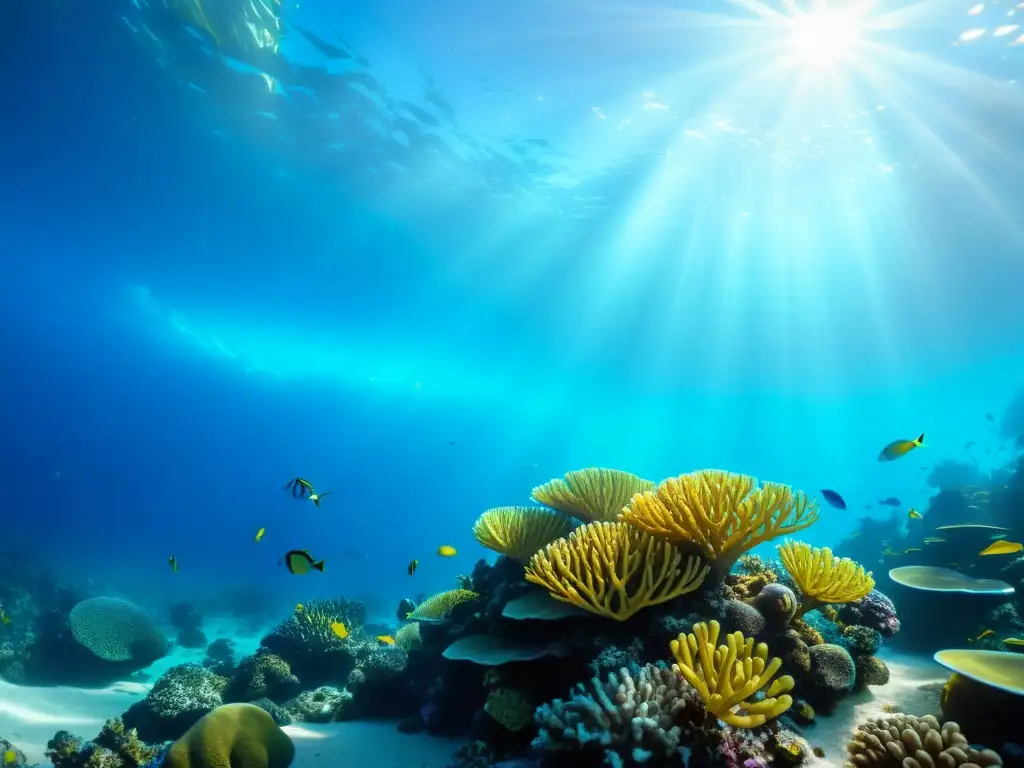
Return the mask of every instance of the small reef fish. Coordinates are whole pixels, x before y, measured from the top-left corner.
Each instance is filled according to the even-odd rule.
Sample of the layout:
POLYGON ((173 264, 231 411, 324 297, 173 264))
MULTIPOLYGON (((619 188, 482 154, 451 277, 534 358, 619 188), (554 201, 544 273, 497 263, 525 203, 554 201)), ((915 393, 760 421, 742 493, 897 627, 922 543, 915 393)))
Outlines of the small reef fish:
POLYGON ((891 442, 883 448, 877 459, 882 462, 892 461, 900 458, 906 455, 916 448, 923 447, 925 434, 923 432, 919 437, 913 440, 902 439, 891 442))
POLYGON ((4 766, 11 765, 17 762, 17 753, 13 750, 10 749, 5 751, 4 756, 4 766))
POLYGON ((1021 543, 1002 540, 998 540, 991 544, 979 553, 980 556, 1011 554, 1019 553, 1024 547, 1021 543))
POLYGON ((457 550, 453 547, 449 545, 443 545, 438 548, 437 553, 440 556, 447 557, 451 557, 457 555, 457 550))
POLYGON ((377 636, 377 640, 383 644, 391 646, 395 645, 395 641, 393 637, 389 635, 383 635, 381 636, 377 636))
POLYGON ((826 502, 831 506, 837 509, 847 509, 847 504, 840 494, 835 491, 827 489, 822 489, 821 492, 826 502))
POLYGON ((1024 646, 1024 639, 1013 637, 1007 638, 1002 641, 1005 645, 1021 647, 1024 646))
POLYGON ((309 496, 309 500, 319 509, 321 499, 332 492, 328 491, 327 492, 317 493, 313 493, 309 496))
POLYGON ((413 576, 417 569, 419 561, 415 559, 410 561, 407 567, 407 572, 409 576, 413 576))
POLYGON ((913 548, 908 548, 904 550, 904 555, 909 554, 915 552, 921 552, 922 550, 923 549, 911 547, 913 548))
POLYGON ((990 629, 985 629, 973 639, 977 640, 981 640, 987 637, 993 636, 997 633, 990 629))
POLYGON ((287 482, 281 489, 290 492, 293 498, 298 499, 304 498, 315 493, 311 483, 303 478, 297 477, 287 482))
POLYGON ((888 497, 878 501, 878 504, 884 506, 898 507, 901 506, 901 502, 898 498, 894 497, 888 497))
POLYGON ((304 575, 314 569, 321 572, 324 572, 324 560, 315 561, 306 550, 291 550, 285 554, 284 559, 285 564, 290 573, 297 575, 304 575))
POLYGON ((261 527, 257 532, 254 539, 255 542, 259 542, 263 537, 265 533, 265 528, 261 527))
POLYGON ((330 626, 333 633, 340 639, 345 639, 348 637, 349 633, 344 623, 340 622, 333 622, 330 626))
POLYGON ((923 516, 914 508, 910 508, 908 512, 908 518, 912 520, 922 520, 923 516))
POLYGON ((176 556, 171 555, 168 560, 171 570, 175 573, 179 572, 178 562, 176 556))
POLYGON ((997 541, 1002 540, 1003 536, 1003 534, 997 534, 990 537, 991 542, 992 541, 997 541))

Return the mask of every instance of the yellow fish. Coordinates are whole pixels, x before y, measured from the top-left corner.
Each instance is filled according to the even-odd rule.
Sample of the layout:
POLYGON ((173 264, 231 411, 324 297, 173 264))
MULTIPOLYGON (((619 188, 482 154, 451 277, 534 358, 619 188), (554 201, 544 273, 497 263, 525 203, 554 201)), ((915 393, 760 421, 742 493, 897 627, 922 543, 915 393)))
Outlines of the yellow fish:
POLYGON ((910 508, 908 512, 908 518, 912 520, 920 520, 924 518, 915 508, 910 508))
POLYGON ((995 635, 994 631, 990 629, 985 629, 974 639, 979 640, 983 639, 987 637, 995 635))
POLYGON ((999 540, 991 544, 979 553, 980 556, 1011 554, 1019 553, 1024 547, 1021 543, 999 540))
POLYGON ((261 526, 256 533, 254 541, 259 542, 263 537, 265 533, 265 528, 261 526))
POLYGON ((172 571, 176 573, 179 571, 177 558, 173 555, 171 555, 168 562, 172 571))
POLYGON ((17 762, 17 754, 14 750, 10 749, 5 751, 4 756, 4 766, 11 765, 17 762))
POLYGON ((1017 638, 1013 637, 1014 638, 1007 638, 1002 641, 1004 645, 1015 646, 1024 646, 1024 639, 1017 638))
POLYGON ((913 552, 919 552, 923 551, 919 548, 909 548, 905 549, 904 554, 909 554, 913 552))
POLYGON ((925 436, 923 432, 919 437, 913 440, 904 439, 893 441, 884 447, 878 457, 878 461, 883 462, 895 460, 904 456, 916 448, 923 447, 924 439, 925 436))
POLYGON ((331 630, 338 638, 343 639, 348 637, 349 633, 344 623, 340 622, 333 622, 330 626, 331 630))
POLYGON ((442 545, 437 549, 437 554, 444 557, 451 557, 457 555, 457 550, 453 547, 449 545, 442 545))
POLYGON ((391 646, 395 645, 395 641, 393 637, 389 635, 383 635, 381 636, 377 636, 377 640, 383 644, 391 646))

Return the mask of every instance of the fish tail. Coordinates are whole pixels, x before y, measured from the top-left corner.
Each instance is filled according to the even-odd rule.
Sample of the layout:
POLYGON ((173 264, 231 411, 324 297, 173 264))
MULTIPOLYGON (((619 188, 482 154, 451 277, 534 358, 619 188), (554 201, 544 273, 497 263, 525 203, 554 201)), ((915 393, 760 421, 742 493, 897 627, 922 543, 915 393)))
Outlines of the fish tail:
POLYGON ((315 498, 311 498, 315 506, 315 507, 319 508, 320 504, 320 499, 321 498, 317 497, 315 498))
POLYGON ((921 433, 917 439, 913 441, 914 445, 918 447, 923 447, 925 437, 925 433, 921 433))
POLYGON ((323 573, 325 565, 325 561, 321 560, 312 564, 312 567, 323 573))

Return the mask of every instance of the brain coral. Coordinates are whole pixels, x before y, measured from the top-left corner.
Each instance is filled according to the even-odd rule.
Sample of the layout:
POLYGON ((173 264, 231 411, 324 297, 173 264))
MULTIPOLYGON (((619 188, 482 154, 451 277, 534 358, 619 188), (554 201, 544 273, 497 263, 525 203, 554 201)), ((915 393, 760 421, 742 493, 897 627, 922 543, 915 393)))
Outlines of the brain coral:
POLYGON ((98 597, 84 600, 75 605, 70 614, 69 622, 74 639, 100 658, 113 662, 134 661, 149 663, 163 656, 168 648, 167 640, 147 613, 132 603, 118 598, 98 597))
POLYGON ((294 757, 294 744, 264 709, 251 704, 239 703, 223 705, 213 710, 196 723, 169 748, 165 762, 168 768, 288 768, 294 757))

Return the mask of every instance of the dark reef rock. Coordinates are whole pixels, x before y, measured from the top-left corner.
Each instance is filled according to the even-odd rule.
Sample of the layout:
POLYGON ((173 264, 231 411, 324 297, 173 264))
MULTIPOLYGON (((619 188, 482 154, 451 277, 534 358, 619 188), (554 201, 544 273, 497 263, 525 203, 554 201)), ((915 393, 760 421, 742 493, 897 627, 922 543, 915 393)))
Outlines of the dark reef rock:
POLYGON ((196 627, 187 627, 179 630, 176 641, 179 646, 186 648, 201 648, 207 645, 208 641, 206 635, 202 630, 196 627))

